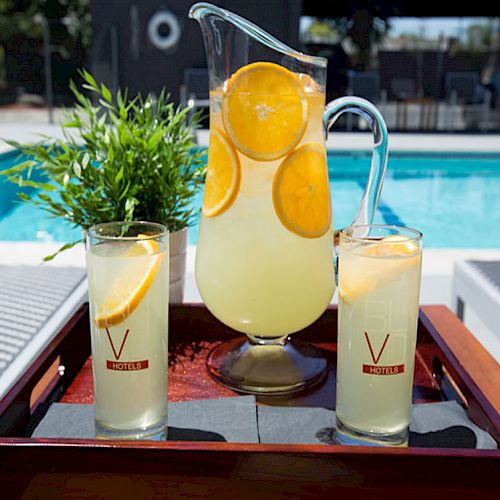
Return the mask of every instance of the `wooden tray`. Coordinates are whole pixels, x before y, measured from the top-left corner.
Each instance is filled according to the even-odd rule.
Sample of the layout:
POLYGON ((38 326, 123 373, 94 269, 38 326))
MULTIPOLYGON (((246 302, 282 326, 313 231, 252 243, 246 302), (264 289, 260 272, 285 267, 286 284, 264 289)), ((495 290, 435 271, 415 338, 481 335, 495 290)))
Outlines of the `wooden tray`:
MULTIPOLYGON (((62 439, 35 439, 28 437, 52 401, 92 403, 92 385, 88 307, 83 306, 0 403, 0 462, 0 483, 12 498, 57 498, 67 495, 104 497, 112 491, 114 497, 253 498, 257 495, 292 498, 327 496, 343 492, 352 497, 400 497, 408 493, 459 496, 479 491, 484 499, 498 495, 500 452, 458 449, 345 447, 333 445, 284 445, 194 442, 141 442, 62 439)), ((423 306, 420 311, 413 402, 428 402, 454 398, 462 402, 472 420, 500 440, 500 367, 457 318, 445 306, 423 306)), ((222 325, 201 305, 171 306, 169 342, 170 346, 169 401, 236 396, 234 392, 219 386, 207 376, 204 365, 206 353, 216 343, 235 335, 234 331, 222 325)), ((320 388, 290 399, 273 400, 258 398, 261 404, 335 407, 335 366, 337 310, 332 306, 315 324, 296 335, 314 342, 332 361, 328 380, 320 388)))

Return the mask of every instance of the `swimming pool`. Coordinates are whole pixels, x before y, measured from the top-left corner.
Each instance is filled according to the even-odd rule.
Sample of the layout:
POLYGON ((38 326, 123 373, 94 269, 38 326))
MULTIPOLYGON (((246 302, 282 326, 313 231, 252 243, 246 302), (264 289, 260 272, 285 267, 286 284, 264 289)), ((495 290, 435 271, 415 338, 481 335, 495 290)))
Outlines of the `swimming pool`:
MULTIPOLYGON (((390 156, 379 208, 374 222, 411 226, 424 232, 424 246, 434 248, 500 248, 500 153, 453 153, 393 152, 390 156)), ((0 205, 0 241, 71 241, 80 237, 81 231, 65 222, 48 217, 44 212, 28 203, 19 204, 15 195, 17 187, 6 182, 1 188, 0 205)), ((333 208, 336 228, 348 225, 356 213, 369 169, 371 152, 335 152, 328 155, 333 208)), ((0 154, 0 170, 10 167, 16 160, 16 153, 0 154)), ((197 244, 197 226, 189 230, 189 244, 197 244)), ((201 207, 201 193, 194 202, 196 207, 201 207)))

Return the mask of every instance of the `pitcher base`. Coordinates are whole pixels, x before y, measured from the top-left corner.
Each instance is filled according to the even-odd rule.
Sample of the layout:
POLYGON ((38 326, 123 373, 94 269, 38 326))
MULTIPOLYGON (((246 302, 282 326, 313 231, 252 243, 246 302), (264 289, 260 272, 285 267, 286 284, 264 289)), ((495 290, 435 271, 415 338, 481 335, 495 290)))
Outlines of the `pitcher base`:
POLYGON ((328 363, 326 358, 316 349, 307 343, 295 341, 289 341, 272 345, 254 345, 244 338, 238 338, 221 344, 212 350, 208 355, 206 364, 209 375, 220 384, 238 392, 257 395, 284 395, 299 392, 312 387, 324 381, 327 374, 328 363))

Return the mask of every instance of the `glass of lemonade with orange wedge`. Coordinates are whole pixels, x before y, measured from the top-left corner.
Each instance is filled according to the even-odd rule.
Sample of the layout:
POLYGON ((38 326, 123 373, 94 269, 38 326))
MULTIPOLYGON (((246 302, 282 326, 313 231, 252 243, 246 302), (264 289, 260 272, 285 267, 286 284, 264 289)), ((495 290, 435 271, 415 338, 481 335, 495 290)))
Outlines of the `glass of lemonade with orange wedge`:
POLYGON ((338 441, 343 444, 358 444, 403 445, 407 443, 411 404, 420 287, 422 235, 416 230, 394 226, 374 225, 360 225, 344 229, 340 235, 339 260, 339 305, 336 412, 338 441))
POLYGON ((102 438, 137 439, 162 439, 166 432, 167 406, 169 260, 168 247, 168 233, 165 227, 159 224, 146 222, 110 222, 93 226, 86 233, 87 262, 93 370, 96 436, 102 438))
POLYGON ((357 218, 371 221, 377 203, 387 155, 386 128, 376 108, 360 98, 343 98, 330 103, 325 112, 326 59, 302 54, 286 46, 253 24, 230 12, 206 3, 199 3, 192 7, 189 15, 201 23, 207 53, 210 84, 210 131, 207 172, 196 258, 196 279, 199 291, 208 309, 220 320, 247 337, 223 343, 209 354, 206 364, 210 375, 222 384, 242 392, 261 394, 283 394, 302 390, 322 381, 327 371, 326 359, 308 344, 288 339, 289 335, 310 325, 325 312, 335 290, 333 247, 334 236, 324 132, 343 112, 352 111, 368 119, 375 131, 375 149, 369 183, 357 218))

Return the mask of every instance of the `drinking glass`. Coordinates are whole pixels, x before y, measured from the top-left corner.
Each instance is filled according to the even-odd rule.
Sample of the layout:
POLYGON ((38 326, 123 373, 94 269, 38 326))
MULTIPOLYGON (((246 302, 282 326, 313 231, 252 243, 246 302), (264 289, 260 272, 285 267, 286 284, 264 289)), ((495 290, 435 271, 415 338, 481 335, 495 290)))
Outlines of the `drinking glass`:
POLYGON ((336 417, 337 421, 337 439, 342 444, 358 444, 403 445, 407 444, 410 416, 418 315, 421 265, 422 234, 414 229, 383 225, 358 225, 341 230, 338 260, 339 319, 338 332, 336 417))
POLYGON ((138 439, 146 438, 161 439, 166 431, 167 407, 168 330, 169 261, 168 254, 168 232, 163 225, 146 222, 110 222, 93 226, 86 232, 86 247, 93 369, 96 437, 103 438, 138 439))

